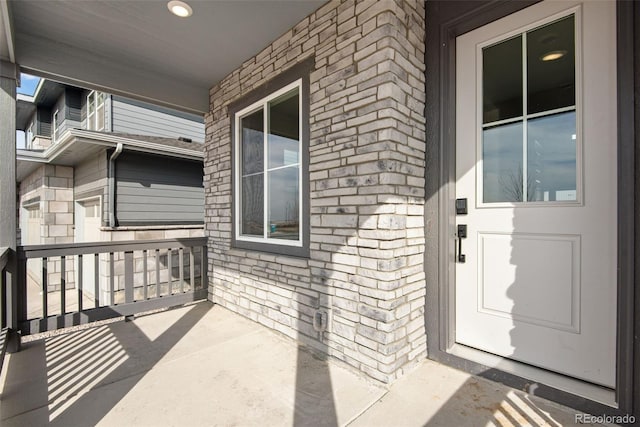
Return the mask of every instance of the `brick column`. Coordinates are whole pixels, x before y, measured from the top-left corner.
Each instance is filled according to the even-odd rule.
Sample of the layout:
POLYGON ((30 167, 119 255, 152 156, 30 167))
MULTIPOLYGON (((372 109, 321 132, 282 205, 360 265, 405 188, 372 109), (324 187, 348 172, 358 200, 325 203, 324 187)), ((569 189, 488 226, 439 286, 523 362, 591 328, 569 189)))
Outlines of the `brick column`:
POLYGON ((246 62, 211 90, 211 111, 206 118, 205 176, 206 232, 208 236, 212 300, 228 308, 325 352, 384 382, 391 382, 427 353, 424 324, 425 282, 423 261, 424 247, 424 225, 423 221, 425 128, 424 107, 424 3, 418 0, 382 1, 332 1, 316 11, 246 62), (316 67, 310 72, 310 171, 310 258, 301 259, 231 248, 231 159, 232 139, 227 106, 299 62, 313 56, 316 67), (328 331, 317 334, 310 325, 315 311, 324 309, 329 315, 328 331))

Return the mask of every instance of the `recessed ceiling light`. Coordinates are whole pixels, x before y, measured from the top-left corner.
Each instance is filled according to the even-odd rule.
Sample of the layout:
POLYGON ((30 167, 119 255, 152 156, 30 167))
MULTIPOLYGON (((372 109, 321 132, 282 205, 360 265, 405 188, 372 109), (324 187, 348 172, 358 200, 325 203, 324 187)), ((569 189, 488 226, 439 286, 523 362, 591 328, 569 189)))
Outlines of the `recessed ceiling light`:
POLYGON ((186 3, 182 1, 178 0, 170 0, 167 5, 169 10, 175 15, 181 17, 188 17, 192 15, 193 11, 191 7, 186 3))
POLYGON ((541 60, 545 62, 558 60, 567 54, 567 50, 555 50, 557 51, 552 51, 544 54, 544 55, 540 57, 541 60))

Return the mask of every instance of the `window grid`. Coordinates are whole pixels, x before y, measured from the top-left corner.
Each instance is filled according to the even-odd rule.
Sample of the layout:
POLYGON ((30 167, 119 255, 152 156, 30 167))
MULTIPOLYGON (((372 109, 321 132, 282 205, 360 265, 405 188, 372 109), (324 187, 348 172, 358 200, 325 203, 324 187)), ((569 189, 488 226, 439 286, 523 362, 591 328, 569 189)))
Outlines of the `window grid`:
MULTIPOLYGON (((481 128, 483 131, 491 128, 514 123, 522 123, 523 151, 522 177, 523 181, 522 195, 523 199, 521 202, 508 202, 506 203, 525 204, 529 204, 533 205, 540 202, 528 200, 528 129, 527 124, 529 120, 539 118, 545 117, 567 112, 577 111, 577 92, 574 98, 574 104, 569 106, 539 112, 531 114, 528 113, 528 69, 527 46, 527 34, 538 29, 571 16, 575 16, 575 14, 570 14, 563 17, 527 30, 516 35, 522 37, 522 96, 522 108, 523 114, 519 116, 485 123, 481 120, 481 128)), ((510 39, 506 38, 498 42, 484 47, 481 50, 485 49, 510 39)), ((580 200, 580 195, 579 184, 577 184, 577 200, 580 200)), ((499 204, 504 202, 483 202, 481 203, 488 203, 494 205, 499 204)), ((578 84, 577 77, 574 77, 576 85, 578 84)), ((484 197, 478 199, 483 201, 484 197)), ((577 73, 577 69, 573 73, 577 73)))
POLYGON ((87 129, 92 130, 101 131, 105 129, 105 108, 104 104, 106 96, 101 92, 91 91, 87 97, 87 129))
POLYGON ((302 140, 302 87, 300 79, 249 106, 236 114, 235 122, 236 128, 236 170, 240 171, 236 186, 236 216, 235 220, 236 228, 236 239, 251 242, 266 243, 285 246, 303 246, 302 213, 302 151, 303 147, 302 140), (269 237, 268 196, 269 172, 294 167, 298 167, 298 216, 299 232, 297 240, 288 240, 269 237), (288 94, 297 89, 298 99, 298 161, 294 164, 270 168, 268 167, 269 155, 269 145, 268 141, 270 128, 270 104, 281 97, 288 94), (263 233, 262 237, 241 234, 242 206, 242 178, 259 175, 263 175, 263 233), (263 110, 263 171, 244 175, 242 167, 242 119, 260 110, 263 110))

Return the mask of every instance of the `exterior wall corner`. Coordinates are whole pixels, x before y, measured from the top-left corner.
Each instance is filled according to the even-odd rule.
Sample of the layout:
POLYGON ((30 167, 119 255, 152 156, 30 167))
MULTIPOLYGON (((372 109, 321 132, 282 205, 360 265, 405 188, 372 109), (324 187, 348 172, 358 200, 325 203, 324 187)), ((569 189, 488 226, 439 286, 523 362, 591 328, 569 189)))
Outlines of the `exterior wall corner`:
POLYGON ((205 118, 205 232, 209 239, 209 278, 213 301, 334 357, 387 384, 402 375, 405 370, 426 356, 424 312, 426 290, 424 268, 424 178, 425 158, 424 3, 420 1, 331 1, 237 68, 210 91, 211 110, 205 118), (294 258, 232 247, 232 142, 229 105, 310 56, 316 62, 310 74, 309 130, 310 258, 294 258), (323 333, 313 330, 313 317, 318 311, 328 313, 328 327, 323 333))

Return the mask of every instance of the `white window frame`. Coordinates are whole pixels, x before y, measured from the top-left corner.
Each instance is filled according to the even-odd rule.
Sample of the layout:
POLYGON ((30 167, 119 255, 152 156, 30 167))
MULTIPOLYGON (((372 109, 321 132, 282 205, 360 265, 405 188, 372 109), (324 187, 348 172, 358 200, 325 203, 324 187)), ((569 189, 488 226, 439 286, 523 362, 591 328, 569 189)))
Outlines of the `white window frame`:
MULTIPOLYGON (((476 120, 479 125, 476 130, 476 162, 479 166, 476 170, 476 199, 478 208, 523 207, 531 208, 542 207, 553 207, 580 206, 584 205, 583 194, 583 156, 582 133, 582 104, 583 100, 582 69, 582 8, 577 6, 521 27, 476 45, 476 57, 479 62, 476 74, 476 120), (483 189, 484 187, 482 149, 483 138, 482 133, 485 129, 501 124, 515 123, 519 121, 523 122, 523 141, 527 141, 527 120, 552 115, 559 113, 572 111, 576 112, 576 199, 567 201, 532 201, 524 200, 520 202, 484 202, 483 189), (568 17, 574 15, 575 55, 575 94, 574 105, 532 114, 527 114, 527 84, 526 51, 527 33, 568 17), (523 99, 523 114, 517 117, 489 123, 483 123, 482 62, 483 49, 518 36, 523 36, 523 99)), ((523 183, 527 173, 527 150, 523 149, 523 183)), ((526 199, 526 184, 522 189, 526 199)))
POLYGON ((34 124, 32 121, 25 132, 25 148, 28 149, 32 149, 34 136, 33 131, 34 124))
POLYGON ((86 109, 87 107, 87 122, 86 126, 88 130, 104 131, 106 127, 106 123, 105 104, 106 94, 102 92, 95 91, 91 91, 87 96, 86 109), (98 119, 100 113, 102 116, 102 126, 98 128, 98 119), (93 111, 90 110, 91 102, 93 102, 93 111), (101 110, 101 113, 98 112, 101 110))
POLYGON ((298 79, 235 113, 233 118, 235 126, 234 144, 235 162, 234 167, 235 193, 234 202, 236 209, 234 210, 235 240, 245 242, 261 243, 270 245, 304 247, 303 212, 303 197, 305 197, 303 186, 303 132, 302 79, 298 79), (268 106, 269 102, 297 88, 298 92, 298 110, 299 120, 298 127, 299 131, 298 138, 298 180, 299 184, 298 205, 298 217, 299 227, 298 240, 277 239, 268 237, 268 171, 269 173, 267 152, 269 123, 268 106), (263 134, 264 165, 263 170, 264 175, 263 184, 263 237, 249 236, 240 234, 242 209, 241 208, 242 193, 241 160, 241 152, 240 147, 242 131, 241 126, 241 119, 259 110, 263 110, 264 129, 263 134))
POLYGON ((60 110, 56 109, 52 116, 52 143, 57 143, 58 130, 59 120, 58 115, 59 117, 59 111, 60 110))

